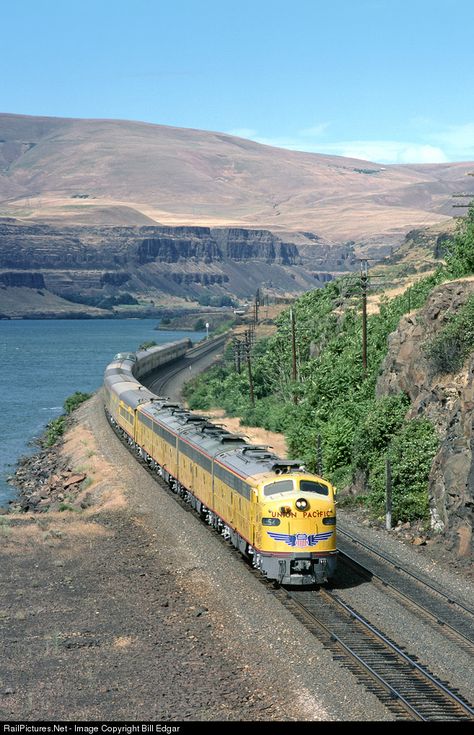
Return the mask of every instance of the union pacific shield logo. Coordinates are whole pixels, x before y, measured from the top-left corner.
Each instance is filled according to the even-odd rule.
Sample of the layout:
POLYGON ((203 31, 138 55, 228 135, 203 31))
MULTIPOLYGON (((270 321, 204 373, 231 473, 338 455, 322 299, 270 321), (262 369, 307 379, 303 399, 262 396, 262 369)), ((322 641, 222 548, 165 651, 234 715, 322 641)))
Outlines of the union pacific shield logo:
POLYGON ((280 534, 267 531, 267 533, 274 541, 286 544, 291 547, 296 547, 300 548, 317 545, 320 541, 324 541, 332 537, 333 531, 329 531, 318 534, 312 534, 308 535, 303 533, 290 535, 284 534, 280 534))

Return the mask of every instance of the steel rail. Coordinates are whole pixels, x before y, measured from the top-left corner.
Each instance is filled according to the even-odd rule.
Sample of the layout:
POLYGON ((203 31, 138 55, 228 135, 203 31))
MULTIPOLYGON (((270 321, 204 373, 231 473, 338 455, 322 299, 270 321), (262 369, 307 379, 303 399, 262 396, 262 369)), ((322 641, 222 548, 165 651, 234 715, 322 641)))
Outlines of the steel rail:
MULTIPOLYGON (((444 703, 439 701, 440 694, 445 700, 448 708, 454 706, 461 710, 464 718, 474 719, 474 710, 470 705, 431 674, 380 631, 335 595, 325 590, 319 590, 318 597, 325 599, 328 606, 339 607, 346 616, 346 620, 332 620, 330 626, 322 618, 320 613, 317 617, 307 604, 298 599, 298 591, 285 592, 287 596, 312 623, 324 631, 332 643, 336 644, 384 687, 394 698, 419 719, 424 721, 439 718, 445 715, 442 710, 444 703), (431 687, 431 699, 424 691, 422 705, 410 702, 407 695, 400 692, 394 683, 390 683, 387 677, 375 669, 373 665, 363 658, 364 655, 373 659, 381 657, 377 663, 379 667, 387 666, 393 676, 405 672, 405 676, 401 680, 407 689, 410 680, 406 678, 406 668, 397 670, 388 659, 394 656, 403 661, 399 666, 408 668, 409 672, 417 671, 417 685, 431 687), (341 624, 348 626, 346 637, 353 639, 352 645, 341 637, 332 627, 341 624), (363 638, 358 640, 350 628, 350 621, 355 621, 363 638), (375 638, 382 650, 375 650, 370 642, 370 638, 375 638), (436 710, 434 718, 427 716, 426 709, 436 710), (368 646, 366 654, 359 650, 368 646)), ((450 712, 452 720, 460 719, 450 712)), ((417 688, 414 695, 419 696, 417 688)))
POLYGON ((381 639, 384 644, 388 646, 399 656, 407 662, 410 668, 414 668, 425 677, 429 679, 431 683, 459 705, 472 717, 474 717, 474 709, 441 682, 432 675, 412 658, 405 653, 400 647, 393 643, 370 623, 357 613, 348 605, 336 596, 330 595, 354 618, 360 623, 364 625, 375 636, 381 639))
POLYGON ((286 593, 304 616, 308 618, 309 622, 318 626, 328 635, 331 641, 338 644, 343 650, 348 655, 359 665, 372 677, 376 679, 379 684, 390 693, 391 697, 402 703, 402 705, 412 713, 418 720, 426 721, 424 717, 410 704, 406 698, 402 695, 385 679, 372 668, 356 651, 351 649, 339 636, 320 620, 315 617, 301 602, 297 600, 290 593, 286 593))
POLYGON ((455 599, 446 593, 436 585, 434 585, 429 581, 412 571, 400 565, 398 561, 383 553, 358 537, 354 535, 342 527, 340 522, 338 522, 338 534, 342 534, 372 553, 387 562, 399 571, 411 577, 431 590, 441 596, 450 604, 457 606, 469 614, 474 616, 474 610, 460 601, 455 599))
POLYGON ((446 629, 455 637, 459 638, 464 645, 466 643, 472 653, 474 645, 474 640, 449 622, 438 613, 430 609, 419 601, 399 588, 393 583, 385 579, 384 577, 365 566, 358 560, 351 556, 345 551, 339 550, 339 559, 353 568, 357 573, 373 582, 378 582, 381 587, 390 589, 393 594, 401 598, 413 607, 420 611, 422 615, 429 618, 439 625, 442 629, 446 629))

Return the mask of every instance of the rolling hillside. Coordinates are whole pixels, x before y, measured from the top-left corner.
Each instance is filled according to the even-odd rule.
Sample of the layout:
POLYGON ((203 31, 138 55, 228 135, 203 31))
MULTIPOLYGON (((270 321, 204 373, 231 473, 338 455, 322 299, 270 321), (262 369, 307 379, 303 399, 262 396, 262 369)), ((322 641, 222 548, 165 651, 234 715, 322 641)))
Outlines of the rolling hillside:
POLYGON ((68 119, 0 114, 0 215, 45 222, 56 225, 184 225, 218 227, 264 228, 280 234, 308 231, 332 243, 355 242, 356 247, 370 244, 397 243, 408 230, 442 221, 453 215, 451 196, 453 192, 474 188, 474 179, 465 177, 474 164, 462 163, 431 165, 384 166, 366 161, 278 149, 220 133, 124 121, 68 119))

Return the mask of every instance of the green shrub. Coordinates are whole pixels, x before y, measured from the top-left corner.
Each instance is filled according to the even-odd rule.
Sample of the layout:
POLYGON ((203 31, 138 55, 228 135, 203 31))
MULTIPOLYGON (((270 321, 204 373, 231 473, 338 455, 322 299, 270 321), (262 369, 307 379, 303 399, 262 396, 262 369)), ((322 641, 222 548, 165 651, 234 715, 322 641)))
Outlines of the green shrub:
POLYGON ((61 502, 58 508, 59 511, 61 512, 68 511, 72 511, 76 509, 70 504, 63 502, 61 502))
POLYGON ((403 394, 385 397, 374 401, 367 407, 367 411, 354 432, 353 455, 354 468, 370 470, 381 454, 385 452, 393 437, 402 427, 405 415, 410 404, 409 398, 403 394))
POLYGON ((49 447, 53 446, 65 432, 66 424, 66 417, 67 416, 63 415, 49 422, 46 427, 46 434, 45 438, 43 442, 44 446, 49 447))
POLYGON ((64 403, 64 408, 67 415, 71 414, 81 403, 91 398, 92 394, 77 391, 67 398, 64 403))
POLYGON ((64 403, 64 407, 65 413, 57 418, 52 420, 47 424, 44 437, 41 443, 46 447, 52 447, 62 437, 67 427, 67 418, 81 403, 89 399, 92 394, 84 393, 77 391, 67 398, 64 403))
POLYGON ((446 270, 450 277, 457 278, 474 273, 474 204, 470 204, 467 217, 460 220, 457 231, 454 238, 444 243, 444 247, 446 254, 446 270))

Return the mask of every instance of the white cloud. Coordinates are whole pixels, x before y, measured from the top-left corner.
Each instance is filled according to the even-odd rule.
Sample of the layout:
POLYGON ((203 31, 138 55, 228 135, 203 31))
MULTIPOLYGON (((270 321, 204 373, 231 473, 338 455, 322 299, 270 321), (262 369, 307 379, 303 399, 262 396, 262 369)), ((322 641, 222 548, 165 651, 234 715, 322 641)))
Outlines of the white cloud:
POLYGON ((301 129, 293 135, 285 136, 267 137, 250 128, 237 128, 228 132, 228 134, 248 138, 265 145, 297 151, 335 155, 386 164, 444 163, 452 161, 467 161, 474 160, 474 123, 469 123, 436 128, 434 121, 419 119, 411 122, 418 128, 413 140, 342 140, 329 143, 326 131, 330 124, 326 122, 301 129), (428 133, 425 128, 430 128, 428 133))
POLYGON ((397 141, 370 140, 354 141, 344 141, 331 143, 311 142, 305 141, 298 138, 265 138, 258 136, 253 139, 263 144, 294 150, 340 156, 362 160, 388 164, 423 163, 439 163, 448 162, 449 158, 441 147, 431 145, 397 141))
POLYGON ((325 122, 300 130, 299 135, 306 137, 316 137, 321 135, 329 127, 329 123, 325 122))
POLYGON ((319 152, 388 164, 429 163, 439 163, 448 162, 449 159, 442 148, 430 145, 406 142, 376 140, 378 141, 348 141, 319 146, 319 152))

